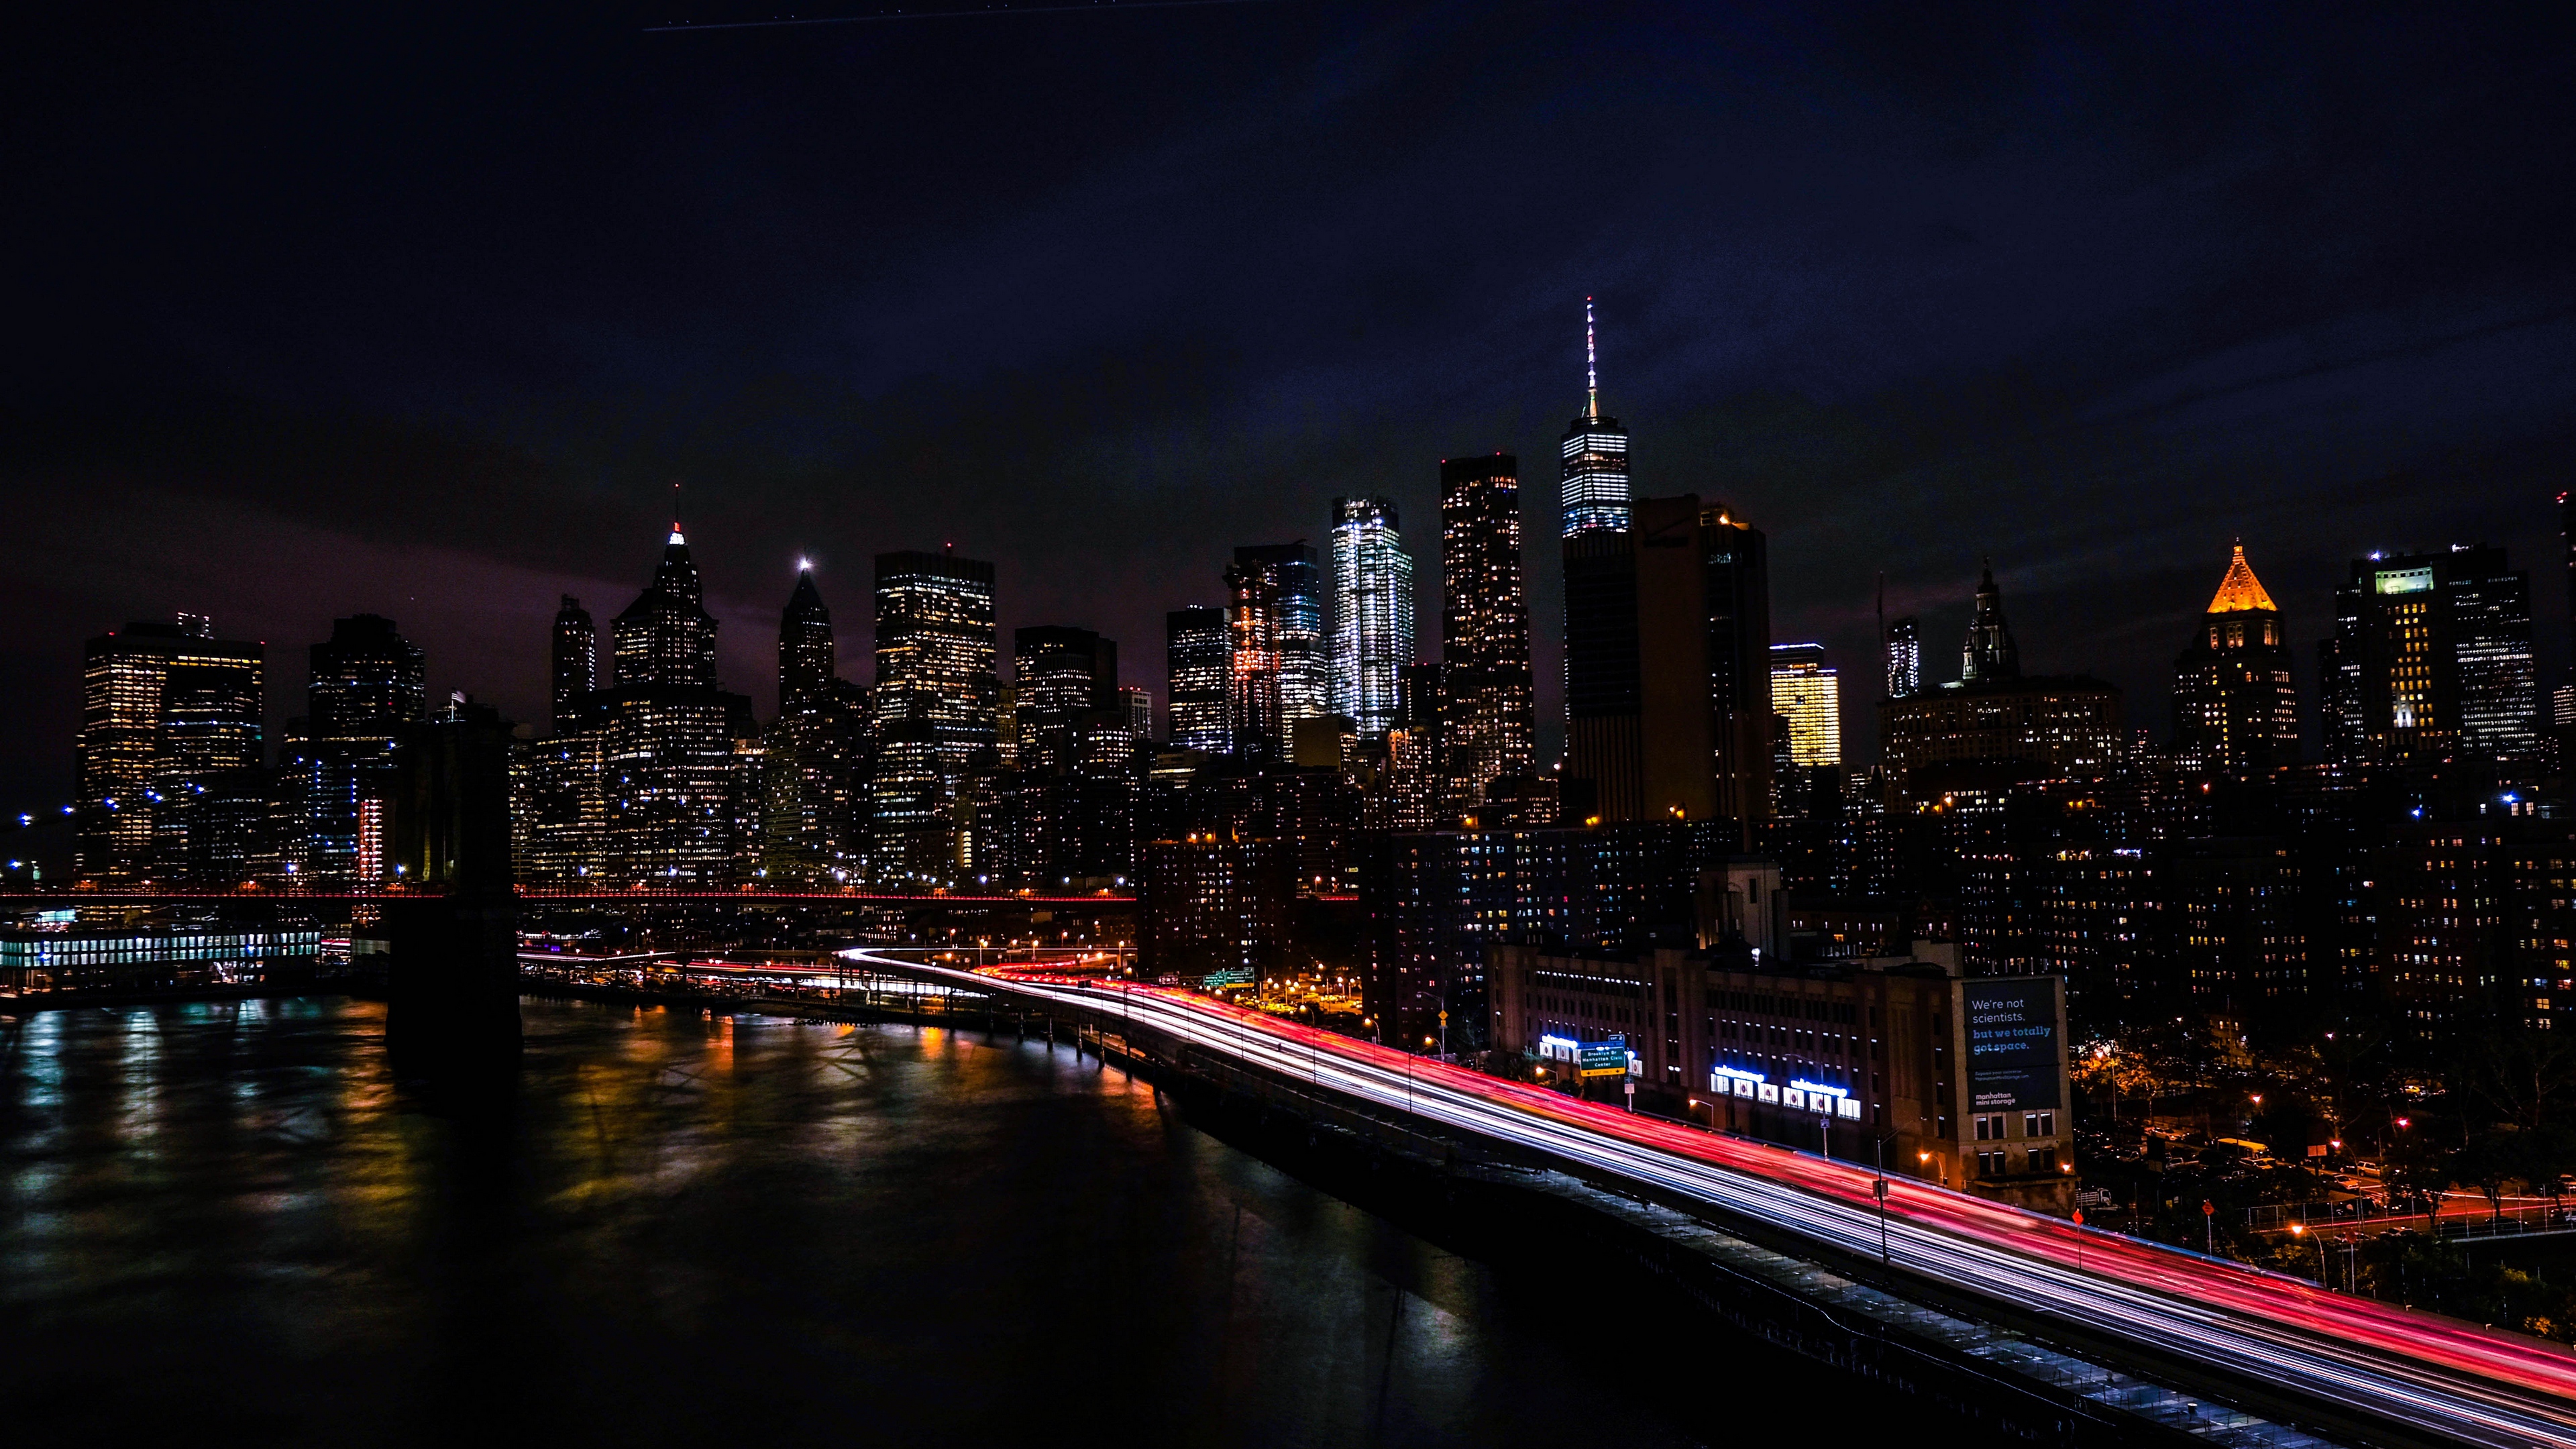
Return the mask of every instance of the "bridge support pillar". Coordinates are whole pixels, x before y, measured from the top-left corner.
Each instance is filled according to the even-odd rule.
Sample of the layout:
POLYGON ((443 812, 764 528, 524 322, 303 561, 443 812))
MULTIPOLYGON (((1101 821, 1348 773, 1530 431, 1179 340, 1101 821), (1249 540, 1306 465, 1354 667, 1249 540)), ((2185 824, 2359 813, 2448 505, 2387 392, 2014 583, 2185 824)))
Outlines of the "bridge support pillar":
POLYGON ((492 709, 462 701, 407 731, 397 743, 388 851, 407 893, 388 899, 382 909, 391 958, 386 1032, 388 1050, 399 1074, 457 1079, 460 1086, 497 1085, 515 1072, 521 1049, 515 901, 509 851, 509 726, 492 709))
POLYGON ((516 1067, 521 1047, 515 903, 506 898, 428 898, 388 902, 383 909, 391 960, 386 1030, 388 1050, 400 1072, 437 1075, 451 1068, 516 1067))

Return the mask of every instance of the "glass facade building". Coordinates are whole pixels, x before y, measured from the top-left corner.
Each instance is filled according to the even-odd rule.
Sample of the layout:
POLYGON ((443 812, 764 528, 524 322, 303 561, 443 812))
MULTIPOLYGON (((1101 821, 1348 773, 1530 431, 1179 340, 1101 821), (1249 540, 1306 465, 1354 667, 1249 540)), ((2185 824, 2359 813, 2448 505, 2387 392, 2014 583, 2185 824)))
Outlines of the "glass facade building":
POLYGON ((1625 531, 1630 525, 1629 437, 1616 419, 1603 415, 1598 404, 1597 365, 1592 301, 1586 298, 1587 405, 1584 413, 1572 421, 1560 444, 1562 528, 1566 538, 1594 530, 1625 531))
POLYGON ((1236 666, 1244 686, 1236 695, 1236 733, 1240 744, 1249 733, 1265 743, 1261 747, 1283 754, 1298 721, 1332 713, 1332 664, 1325 570, 1314 549, 1302 542, 1237 548, 1227 576, 1238 650, 1250 651, 1236 666))
POLYGON ((1232 657, 1227 611, 1215 608, 1194 606, 1167 613, 1167 695, 1169 715, 1169 744, 1176 749, 1223 753, 1232 747, 1230 696, 1232 657))
POLYGON ((1412 561, 1402 544, 1395 504, 1383 498, 1335 499, 1331 539, 1333 586, 1331 712, 1352 720, 1363 739, 1380 737, 1397 721, 1399 674, 1413 659, 1415 632, 1412 561))

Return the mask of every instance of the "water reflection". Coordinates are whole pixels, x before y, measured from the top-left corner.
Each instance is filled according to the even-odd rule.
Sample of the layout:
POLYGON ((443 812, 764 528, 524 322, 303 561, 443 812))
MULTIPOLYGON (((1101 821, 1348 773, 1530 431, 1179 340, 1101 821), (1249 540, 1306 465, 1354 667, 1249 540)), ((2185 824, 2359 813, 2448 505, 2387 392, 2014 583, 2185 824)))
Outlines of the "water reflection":
POLYGON ((642 1445, 764 1436, 977 1442, 1098 1430, 1140 1443, 1399 1444, 1582 1437, 1638 1447, 1682 1442, 1666 1399, 1564 1344, 1584 1332, 1555 1293, 1513 1287, 1192 1130, 1112 1069, 1005 1037, 530 1001, 522 1084, 508 1114, 445 1116, 386 1072, 380 1007, 330 998, 0 1017, 0 1386, 19 1437, 52 1431, 341 1444, 558 1436, 642 1445))

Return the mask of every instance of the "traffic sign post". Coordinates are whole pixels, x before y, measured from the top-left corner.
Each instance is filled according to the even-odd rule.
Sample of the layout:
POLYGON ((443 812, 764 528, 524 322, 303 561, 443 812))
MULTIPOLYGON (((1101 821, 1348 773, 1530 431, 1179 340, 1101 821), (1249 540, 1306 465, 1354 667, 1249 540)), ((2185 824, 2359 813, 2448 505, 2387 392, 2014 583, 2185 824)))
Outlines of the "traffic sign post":
POLYGON ((1881 1227, 1883 1269, 1889 1265, 1889 1255, 1887 1217, 1889 1185, 1884 1173, 1885 1141, 1883 1137, 1876 1140, 1876 1176, 1873 1183, 1873 1194, 1877 1200, 1881 1227))

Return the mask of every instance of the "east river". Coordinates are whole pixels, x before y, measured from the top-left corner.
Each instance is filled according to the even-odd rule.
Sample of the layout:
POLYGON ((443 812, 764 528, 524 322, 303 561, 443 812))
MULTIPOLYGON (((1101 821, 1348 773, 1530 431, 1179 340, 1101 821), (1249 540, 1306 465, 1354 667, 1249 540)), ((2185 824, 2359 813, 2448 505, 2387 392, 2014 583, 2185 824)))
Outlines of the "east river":
POLYGON ((1723 1351, 1639 1349, 1635 1319, 1596 1290, 1458 1258, 1191 1128, 1147 1088, 1066 1049, 964 1033, 531 1000, 516 1106, 501 1118, 446 1112, 391 1079, 375 1003, 322 997, 0 1016, 0 1407, 13 1443, 694 1444, 1097 1442, 1252 1445, 1581 1444, 1643 1449, 1732 1438, 1750 1405, 1809 1395, 1811 1383, 1726 1384, 1723 1351))

